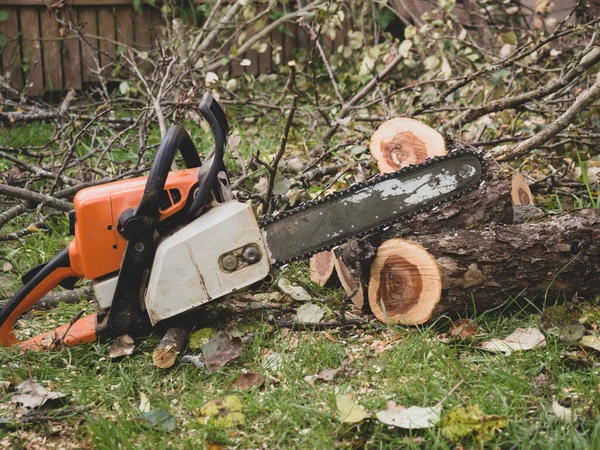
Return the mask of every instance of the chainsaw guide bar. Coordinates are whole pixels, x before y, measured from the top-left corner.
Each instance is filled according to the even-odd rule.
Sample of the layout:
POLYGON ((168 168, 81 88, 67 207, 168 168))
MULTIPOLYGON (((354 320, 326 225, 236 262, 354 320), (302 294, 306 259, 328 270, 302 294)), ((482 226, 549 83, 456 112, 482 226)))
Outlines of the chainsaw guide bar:
POLYGON ((424 212, 448 201, 456 199, 478 187, 484 176, 486 163, 478 153, 463 148, 442 156, 431 158, 418 165, 409 166, 393 173, 377 176, 366 182, 358 183, 343 191, 335 192, 321 199, 305 203, 289 211, 284 212, 259 223, 273 266, 279 267, 340 245, 354 237, 363 237, 424 212))

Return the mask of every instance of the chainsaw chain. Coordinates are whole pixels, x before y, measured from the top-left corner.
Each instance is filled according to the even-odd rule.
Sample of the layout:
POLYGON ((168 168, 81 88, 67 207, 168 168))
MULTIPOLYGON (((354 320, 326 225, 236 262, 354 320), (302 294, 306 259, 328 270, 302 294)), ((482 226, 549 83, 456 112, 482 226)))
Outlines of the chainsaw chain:
POLYGON ((306 259, 317 253, 332 249, 354 238, 361 238, 387 230, 390 226, 407 221, 422 213, 432 211, 441 205, 454 201, 479 188, 484 181, 487 163, 480 152, 464 148, 451 150, 447 155, 432 157, 419 164, 407 166, 395 172, 376 175, 368 181, 357 183, 347 189, 331 193, 320 199, 306 202, 290 210, 282 212, 259 222, 260 229, 298 213, 330 201, 346 197, 363 188, 372 186, 388 179, 399 178, 405 175, 433 165, 439 162, 468 154, 477 157, 481 163, 482 169, 480 181, 472 186, 450 196, 406 214, 401 214, 392 220, 351 236, 327 243, 321 247, 307 252, 284 261, 276 261, 272 266, 281 267, 296 261, 306 259))

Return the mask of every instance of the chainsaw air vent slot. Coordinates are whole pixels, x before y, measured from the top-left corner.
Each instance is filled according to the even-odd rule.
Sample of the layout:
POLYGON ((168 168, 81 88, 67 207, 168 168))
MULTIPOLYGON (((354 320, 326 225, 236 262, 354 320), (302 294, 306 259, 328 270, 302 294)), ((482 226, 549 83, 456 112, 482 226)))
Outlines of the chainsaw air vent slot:
POLYGON ((160 211, 163 212, 167 210, 176 204, 180 201, 182 197, 179 189, 171 189, 163 191, 161 195, 162 202, 160 207, 160 211))

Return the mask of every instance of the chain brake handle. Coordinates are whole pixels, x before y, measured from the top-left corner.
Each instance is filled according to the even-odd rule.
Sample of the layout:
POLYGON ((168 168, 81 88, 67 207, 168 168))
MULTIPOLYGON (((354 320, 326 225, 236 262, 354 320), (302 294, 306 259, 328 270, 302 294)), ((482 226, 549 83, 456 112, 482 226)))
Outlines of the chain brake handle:
POLYGON ((213 136, 215 144, 213 156, 200 168, 198 175, 198 188, 188 213, 193 217, 199 214, 202 209, 208 202, 219 173, 224 170, 224 154, 227 141, 228 131, 228 122, 224 111, 218 103, 209 92, 205 93, 199 106, 199 110, 210 126, 213 136))

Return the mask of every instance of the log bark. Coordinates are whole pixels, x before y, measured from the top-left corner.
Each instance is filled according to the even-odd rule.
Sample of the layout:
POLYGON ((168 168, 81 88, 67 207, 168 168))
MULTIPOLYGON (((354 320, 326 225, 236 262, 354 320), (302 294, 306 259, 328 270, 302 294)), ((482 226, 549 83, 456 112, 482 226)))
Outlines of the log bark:
POLYGON ((574 296, 591 297, 600 294, 600 209, 587 209, 516 225, 492 225, 480 230, 465 230, 452 233, 410 237, 416 242, 423 246, 437 261, 442 277, 442 297, 433 313, 433 318, 444 314, 457 315, 469 315, 492 309, 520 305, 552 303, 559 295, 568 298, 574 296))
POLYGON ((177 356, 183 349, 192 327, 186 324, 182 324, 169 328, 154 351, 153 354, 153 365, 164 369, 173 366, 176 360, 177 356))

